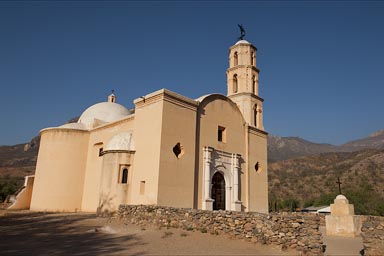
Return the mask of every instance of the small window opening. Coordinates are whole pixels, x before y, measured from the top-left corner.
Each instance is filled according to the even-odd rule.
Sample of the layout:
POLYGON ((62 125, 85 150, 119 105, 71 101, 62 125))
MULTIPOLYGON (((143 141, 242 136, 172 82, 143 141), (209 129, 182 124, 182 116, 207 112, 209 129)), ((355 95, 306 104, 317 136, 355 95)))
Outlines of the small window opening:
POLYGON ((140 181, 140 195, 144 195, 145 191, 145 181, 140 181))
POLYGON ((238 54, 236 51, 234 54, 234 66, 237 66, 238 64, 238 54))
POLYGON ((221 126, 219 126, 218 129, 218 141, 223 142, 225 143, 226 141, 226 128, 221 126))
POLYGON ((233 93, 237 93, 238 91, 238 82, 237 75, 236 73, 233 77, 233 93))
POLYGON ((177 158, 181 158, 183 156, 184 152, 183 146, 178 142, 173 148, 173 152, 177 158))
POLYGON ((260 174, 262 171, 261 165, 260 165, 258 161, 255 165, 255 167, 256 173, 260 174))
POLYGON ((99 148, 99 157, 102 156, 103 148, 101 148, 103 147, 99 148))
POLYGON ((122 172, 121 183, 126 184, 128 183, 128 169, 126 168, 124 168, 122 172))
POLYGON ((251 53, 251 65, 255 66, 255 53, 253 50, 251 53))

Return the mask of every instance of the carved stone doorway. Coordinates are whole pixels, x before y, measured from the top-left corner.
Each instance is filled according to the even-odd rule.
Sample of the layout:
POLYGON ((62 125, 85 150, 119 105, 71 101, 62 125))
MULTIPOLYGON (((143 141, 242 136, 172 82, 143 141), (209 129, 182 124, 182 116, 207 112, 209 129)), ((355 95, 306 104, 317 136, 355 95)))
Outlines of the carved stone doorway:
POLYGON ((217 172, 213 175, 212 182, 212 188, 211 193, 213 201, 214 199, 213 206, 213 210, 225 210, 226 199, 225 194, 226 194, 225 187, 225 181, 224 177, 221 173, 217 172))

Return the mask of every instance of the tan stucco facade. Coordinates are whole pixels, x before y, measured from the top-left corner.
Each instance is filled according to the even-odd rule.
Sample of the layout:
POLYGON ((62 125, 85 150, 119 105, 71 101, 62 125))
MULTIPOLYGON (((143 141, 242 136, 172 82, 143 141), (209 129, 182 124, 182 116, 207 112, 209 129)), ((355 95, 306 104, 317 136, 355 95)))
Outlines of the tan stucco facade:
POLYGON ((117 103, 114 93, 108 97, 108 102, 98 103, 87 109, 76 123, 41 130, 41 141, 30 208, 37 211, 115 211, 120 204, 143 204, 212 210, 222 209, 226 210, 268 212, 267 147, 267 134, 264 130, 262 114, 263 99, 259 96, 258 79, 259 71, 256 67, 256 47, 243 39, 229 49, 230 66, 227 71, 228 83, 228 96, 217 94, 206 95, 198 99, 191 99, 168 90, 162 89, 134 100, 135 107, 132 111, 117 103))

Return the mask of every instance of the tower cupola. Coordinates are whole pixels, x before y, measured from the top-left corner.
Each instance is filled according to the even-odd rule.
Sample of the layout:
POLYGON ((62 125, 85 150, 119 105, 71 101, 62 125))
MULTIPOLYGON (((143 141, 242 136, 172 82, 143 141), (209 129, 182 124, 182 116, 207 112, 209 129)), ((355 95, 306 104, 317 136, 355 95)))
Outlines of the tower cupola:
POLYGON ((258 81, 259 71, 256 67, 256 54, 257 48, 247 41, 245 40, 240 40, 234 45, 229 49, 229 67, 227 71, 227 80, 228 84, 227 93, 228 96, 238 93, 246 92, 258 95, 258 81))
POLYGON ((227 95, 231 100, 237 104, 247 124, 261 130, 264 130, 263 123, 262 109, 263 99, 259 95, 259 70, 256 66, 256 54, 257 48, 247 41, 243 39, 244 35, 242 34, 239 41, 229 48, 229 67, 227 70, 227 95))

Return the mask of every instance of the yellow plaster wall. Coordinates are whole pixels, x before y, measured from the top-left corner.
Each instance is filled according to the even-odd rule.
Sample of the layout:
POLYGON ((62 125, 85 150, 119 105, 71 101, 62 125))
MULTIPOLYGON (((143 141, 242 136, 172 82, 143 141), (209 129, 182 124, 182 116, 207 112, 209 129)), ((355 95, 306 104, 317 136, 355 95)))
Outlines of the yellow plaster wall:
POLYGON ((59 128, 44 129, 41 133, 41 139, 35 175, 34 185, 30 209, 36 211, 77 211, 81 209, 81 204, 83 191, 84 177, 84 173, 87 155, 87 148, 89 135, 88 132, 71 129, 59 128))
POLYGON ((248 136, 249 144, 248 164, 249 178, 248 182, 249 186, 249 206, 247 211, 254 211, 264 213, 268 213, 268 181, 267 158, 267 136, 266 134, 256 130, 254 128, 250 128, 250 131, 248 136), (257 173, 254 166, 255 166, 256 162, 259 162, 259 169, 261 166, 261 170, 257 173))
MULTIPOLYGON (((197 157, 199 158, 198 185, 198 208, 202 208, 202 192, 203 170, 203 147, 208 146, 225 152, 241 154, 242 158, 240 162, 242 173, 240 174, 241 184, 244 184, 243 181, 247 165, 244 164, 244 158, 246 154, 245 147, 245 132, 244 124, 245 122, 241 114, 236 105, 224 96, 220 96, 212 95, 204 100, 199 108, 200 129, 199 144, 199 152, 197 157), (226 127, 226 143, 218 141, 218 126, 226 127)), ((244 193, 240 192, 239 199, 244 203, 244 193)))
POLYGON ((197 102, 193 107, 193 102, 186 103, 181 100, 173 99, 175 102, 165 101, 163 107, 160 155, 160 170, 158 194, 158 205, 188 208, 193 208, 194 203, 195 183, 194 185, 195 159, 196 127, 196 120, 197 102), (179 159, 173 152, 173 147, 178 143, 180 143, 184 152, 179 155, 179 159))
POLYGON ((134 166, 132 176, 132 188, 130 198, 130 204, 157 204, 158 194, 159 167, 160 159, 160 150, 161 132, 162 126, 161 122, 163 110, 163 103, 158 91, 150 95, 147 95, 145 100, 141 98, 135 100, 136 107, 135 109, 134 136, 136 153, 135 154, 134 166), (142 182, 145 182, 145 191, 141 192, 141 188, 143 188, 142 182))
POLYGON ((99 204, 99 197, 101 177, 102 166, 103 162, 103 157, 99 155, 99 149, 101 148, 105 149, 110 139, 115 135, 125 131, 134 130, 134 116, 130 116, 114 123, 105 125, 97 128, 90 131, 90 136, 88 146, 87 161, 85 173, 85 179, 83 195, 82 207, 82 211, 89 211, 93 212, 96 211, 99 204))

